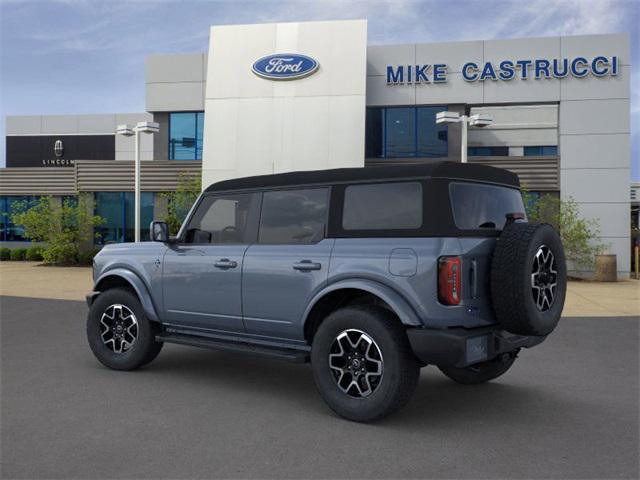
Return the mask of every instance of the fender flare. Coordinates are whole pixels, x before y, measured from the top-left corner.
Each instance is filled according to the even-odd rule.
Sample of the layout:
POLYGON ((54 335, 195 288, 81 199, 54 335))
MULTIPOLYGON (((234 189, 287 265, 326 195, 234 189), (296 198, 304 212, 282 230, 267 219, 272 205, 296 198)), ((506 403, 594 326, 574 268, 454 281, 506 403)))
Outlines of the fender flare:
POLYGON ((402 324, 409 326, 423 326, 423 323, 416 313, 414 308, 397 292, 391 288, 383 284, 376 281, 363 279, 349 279, 336 282, 327 286, 315 295, 309 303, 303 315, 303 328, 305 327, 310 313, 318 302, 328 294, 335 291, 343 289, 355 289, 365 291, 378 297, 390 306, 392 310, 398 317, 402 324))
POLYGON ((137 274, 130 270, 122 268, 116 268, 103 272, 94 284, 94 290, 98 291, 97 286, 105 279, 112 276, 119 277, 127 282, 135 291, 140 301, 144 311, 149 320, 157 322, 160 320, 158 316, 147 287, 140 277, 137 274))

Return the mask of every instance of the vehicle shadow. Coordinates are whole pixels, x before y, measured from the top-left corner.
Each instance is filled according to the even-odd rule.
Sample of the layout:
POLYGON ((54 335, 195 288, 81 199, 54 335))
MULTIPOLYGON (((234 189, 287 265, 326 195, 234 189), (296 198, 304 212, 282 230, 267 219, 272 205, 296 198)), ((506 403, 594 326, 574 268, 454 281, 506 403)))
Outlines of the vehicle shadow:
MULTIPOLYGON (((433 365, 422 369, 419 385, 413 397, 405 408, 393 415, 376 423, 375 426, 408 429, 434 428, 439 425, 466 424, 476 421, 488 422, 498 420, 502 422, 513 422, 524 426, 541 420, 536 412, 544 416, 544 422, 549 422, 549 410, 560 416, 575 408, 575 403, 568 403, 566 398, 559 398, 540 386, 523 384, 523 380, 514 375, 509 379, 509 373, 500 379, 481 385, 466 386, 457 384, 446 378, 433 365), (542 402, 546 403, 544 409, 534 408, 542 402), (528 410, 530 415, 522 415, 528 410)), ((144 369, 145 375, 169 377, 166 381, 187 382, 200 388, 231 389, 252 398, 275 400, 282 399, 297 404, 311 414, 320 414, 329 418, 338 418, 323 402, 315 388, 310 364, 294 364, 242 354, 209 350, 202 350, 171 345, 166 347, 156 360, 144 369)))

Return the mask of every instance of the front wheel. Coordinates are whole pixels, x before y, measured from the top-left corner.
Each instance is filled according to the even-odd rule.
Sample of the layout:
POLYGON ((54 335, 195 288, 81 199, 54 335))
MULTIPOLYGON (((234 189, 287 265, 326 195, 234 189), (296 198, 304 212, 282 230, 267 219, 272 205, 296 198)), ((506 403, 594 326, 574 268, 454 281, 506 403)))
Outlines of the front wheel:
POLYGON ((339 415, 351 420, 362 422, 376 420, 388 415, 406 404, 417 386, 420 367, 412 352, 404 329, 393 314, 382 308, 369 306, 343 308, 334 312, 322 322, 313 340, 311 358, 315 382, 320 394, 331 409, 339 415))
POLYGON ((479 384, 487 382, 496 378, 504 374, 513 364, 515 360, 517 351, 513 353, 501 355, 495 359, 466 367, 439 367, 442 373, 454 381, 461 384, 468 385, 479 384))
POLYGON ((104 292, 97 297, 90 308, 87 320, 87 337, 90 348, 96 357, 103 365, 116 370, 132 370, 140 367, 152 361, 159 353, 163 344, 155 341, 155 337, 160 331, 159 325, 148 320, 138 299, 133 293, 123 289, 112 289, 104 292))

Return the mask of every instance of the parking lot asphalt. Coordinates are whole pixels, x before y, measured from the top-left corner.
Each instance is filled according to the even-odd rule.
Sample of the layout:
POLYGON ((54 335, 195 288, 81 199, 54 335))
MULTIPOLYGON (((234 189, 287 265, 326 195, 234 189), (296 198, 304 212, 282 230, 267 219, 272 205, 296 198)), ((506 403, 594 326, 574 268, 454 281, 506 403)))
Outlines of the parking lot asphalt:
POLYGON ((552 336, 535 349, 523 351, 511 370, 495 382, 479 386, 460 386, 448 380, 433 367, 423 369, 417 392, 407 407, 377 424, 357 424, 338 418, 325 406, 315 390, 310 367, 224 352, 168 345, 150 366, 135 372, 113 372, 101 366, 93 357, 84 338, 86 307, 82 302, 1 297, 1 441, 3 478, 520 478, 639 478, 639 322, 637 318, 564 318, 552 336))

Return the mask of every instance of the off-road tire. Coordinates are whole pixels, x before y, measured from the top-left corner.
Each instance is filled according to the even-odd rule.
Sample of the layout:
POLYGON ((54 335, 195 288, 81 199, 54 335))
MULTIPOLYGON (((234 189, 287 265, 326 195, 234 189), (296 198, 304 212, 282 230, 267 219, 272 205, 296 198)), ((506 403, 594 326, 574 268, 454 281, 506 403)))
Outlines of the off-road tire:
POLYGON ((463 368, 459 367, 439 367, 440 371, 450 379, 460 384, 469 385, 479 384, 487 382, 499 377, 505 373, 514 363, 516 356, 506 354, 495 359, 475 365, 463 368))
POLYGON ((496 317, 504 329, 512 333, 522 335, 545 336, 552 332, 557 325, 561 315, 566 295, 566 267, 563 247, 559 235, 551 225, 520 222, 515 222, 506 226, 499 237, 493 254, 491 266, 491 297, 496 317), (544 247, 552 253, 555 261, 555 271, 554 278, 557 284, 552 304, 544 311, 537 307, 532 286, 532 272, 537 252, 544 247))
POLYGON ((361 422, 373 421, 386 416, 399 409, 409 401, 418 383, 420 367, 411 349, 405 330, 395 315, 384 308, 372 306, 353 306, 340 309, 330 314, 321 324, 313 339, 312 346, 311 359, 315 383, 320 394, 331 409, 339 415, 350 420, 361 422), (379 349, 383 362, 383 373, 376 388, 366 397, 354 398, 341 390, 329 365, 329 355, 338 336, 348 330, 358 330, 371 338, 379 349))
POLYGON ((115 370, 134 370, 151 362, 159 353, 164 343, 155 341, 156 334, 160 333, 160 325, 148 320, 136 295, 125 289, 116 288, 108 290, 100 294, 93 302, 88 313, 86 329, 89 346, 97 359, 104 365, 115 370), (101 334, 101 320, 105 312, 113 305, 123 305, 133 313, 137 322, 137 336, 129 349, 120 353, 115 352, 104 343, 101 334))

